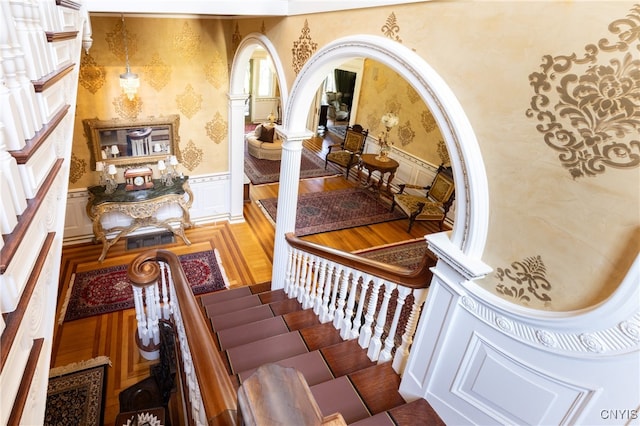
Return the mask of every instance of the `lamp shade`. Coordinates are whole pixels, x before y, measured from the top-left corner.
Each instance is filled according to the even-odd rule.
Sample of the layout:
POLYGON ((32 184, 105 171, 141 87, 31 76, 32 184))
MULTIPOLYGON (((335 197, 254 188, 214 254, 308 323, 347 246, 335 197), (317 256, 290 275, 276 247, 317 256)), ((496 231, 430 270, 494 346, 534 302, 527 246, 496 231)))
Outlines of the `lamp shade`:
POLYGON ((109 175, 115 175, 117 174, 117 170, 115 165, 114 164, 110 164, 108 167, 108 171, 109 175))
POLYGON ((102 161, 98 161, 97 163, 96 161, 96 171, 101 172, 104 170, 104 163, 102 161))
POLYGON ((170 165, 175 166, 179 164, 176 156, 174 155, 173 154, 170 158, 170 165))
POLYGON ((158 163, 158 169, 159 171, 163 171, 166 170, 166 165, 164 160, 159 160, 158 163))
POLYGON ((111 151, 112 155, 116 155, 120 153, 119 149, 117 145, 112 145, 111 147, 111 151))

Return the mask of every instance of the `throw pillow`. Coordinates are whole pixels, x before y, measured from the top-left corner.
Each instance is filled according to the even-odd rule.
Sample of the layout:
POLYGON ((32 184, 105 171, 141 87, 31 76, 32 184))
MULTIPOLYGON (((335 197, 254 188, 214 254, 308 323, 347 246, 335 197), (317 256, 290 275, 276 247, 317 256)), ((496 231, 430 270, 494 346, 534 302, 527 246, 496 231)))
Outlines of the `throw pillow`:
POLYGON ((262 124, 258 124, 260 125, 257 125, 254 131, 254 134, 256 138, 259 138, 262 130, 262 124))
POLYGON ((263 126, 260 135, 257 139, 263 142, 267 142, 272 143, 274 138, 275 128, 276 127, 269 127, 263 126))

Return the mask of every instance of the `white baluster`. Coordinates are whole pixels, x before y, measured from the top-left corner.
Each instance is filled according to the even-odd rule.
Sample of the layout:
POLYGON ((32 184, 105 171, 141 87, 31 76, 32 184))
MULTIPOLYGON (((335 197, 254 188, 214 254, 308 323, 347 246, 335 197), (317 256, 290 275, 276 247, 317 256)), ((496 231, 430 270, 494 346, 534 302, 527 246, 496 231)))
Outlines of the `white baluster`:
POLYGON ((371 339, 367 354, 370 360, 377 361, 382 347, 382 336, 386 319, 389 301, 392 293, 397 286, 395 283, 385 283, 385 289, 382 302, 376 320, 373 337, 371 339))
POLYGON ((332 321, 335 302, 337 296, 336 269, 336 265, 332 262, 327 262, 327 272, 325 280, 325 286, 323 294, 322 307, 320 314, 319 314, 321 323, 326 323, 332 321))
POLYGON ((294 271, 295 265, 295 258, 294 249, 289 245, 288 253, 287 268, 284 286, 284 290, 285 294, 291 296, 291 290, 294 271))
POLYGON ((171 309, 170 311, 169 292, 169 285, 172 284, 172 278, 169 272, 165 262, 159 262, 160 268, 161 283, 162 295, 162 318, 166 320, 170 319, 171 309))
POLYGON ((300 269, 298 290, 297 294, 297 298, 298 302, 302 303, 306 295, 306 287, 307 271, 309 267, 309 255, 306 253, 302 253, 300 259, 301 265, 300 269))
POLYGON ((367 348, 369 345, 373 331, 373 323, 378 300, 380 287, 383 283, 383 278, 376 278, 374 281, 369 299, 369 301, 365 315, 365 325, 360 329, 358 344, 363 348, 367 348))
POLYGON ((154 283, 154 285, 150 285, 145 288, 146 304, 147 326, 151 339, 155 345, 159 345, 159 333, 158 318, 159 306, 158 289, 157 284, 154 283))
POLYGON ((300 289, 299 287, 300 283, 300 276, 302 264, 302 252, 296 250, 295 255, 295 265, 296 263, 294 279, 292 291, 289 297, 296 298, 299 293, 300 289))
POLYGON ((12 150, 19 150, 25 146, 25 141, 34 137, 36 131, 40 128, 42 121, 36 122, 35 117, 41 118, 35 97, 35 92, 32 84, 26 75, 25 56, 17 36, 12 17, 12 12, 8 2, 1 1, 0 6, 5 17, 5 21, 10 24, 0 26, 0 55, 5 84, 10 93, 6 105, 11 109, 1 112, 3 121, 8 122, 9 115, 14 115, 16 131, 19 137, 18 139, 11 139, 7 141, 7 149, 12 150))
POLYGON ((378 361, 383 362, 390 361, 392 357, 391 355, 392 351, 395 346, 395 337, 397 333, 397 328, 399 320, 407 295, 410 294, 411 289, 403 286, 398 286, 398 295, 393 320, 386 339, 384 348, 381 353, 378 361))
POLYGON ((145 347, 149 345, 150 339, 147 329, 146 321, 146 317, 143 298, 143 289, 137 286, 133 286, 134 306, 135 306, 138 334, 140 340, 145 347))
POLYGON ((345 310, 345 315, 342 321, 340 328, 341 332, 340 334, 342 338, 346 340, 351 338, 351 332, 354 309, 357 290, 362 273, 359 271, 355 270, 351 274, 351 283, 348 295, 348 299, 347 304, 345 310))
POLYGON ((413 337, 416 329, 420 311, 426 299, 429 289, 423 288, 414 290, 413 293, 414 299, 410 314, 406 324, 405 331, 402 336, 402 342, 396 351, 392 366, 397 373, 402 376, 409 356, 409 350, 413 341, 413 337))
POLYGON ((335 328, 339 330, 343 320, 344 316, 344 308, 348 289, 349 279, 348 273, 341 264, 338 269, 339 269, 339 276, 338 274, 337 279, 339 294, 337 303, 333 317, 333 324, 335 328))
POLYGON ((327 259, 319 258, 318 265, 318 273, 316 283, 316 292, 314 300, 314 304, 313 309, 315 314, 318 315, 322 312, 324 292, 326 284, 327 259))
POLYGON ((341 276, 343 272, 343 266, 339 264, 334 264, 332 270, 333 275, 332 280, 331 299, 329 305, 328 316, 331 322, 336 318, 336 310, 339 296, 339 292, 341 276))
POLYGON ((358 307, 355 315, 353 321, 350 338, 359 338, 360 328, 362 324, 362 315, 366 301, 366 295, 370 286, 371 278, 369 275, 364 275, 362 279, 361 285, 361 289, 360 294, 358 300, 358 307))
MULTIPOLYGON (((9 197, 18 215, 22 214, 26 208, 27 204, 21 177, 18 168, 16 160, 5 150, 4 133, 3 129, 4 129, 3 123, 0 122, 0 169, 2 169, 4 173, 4 178, 8 186, 11 196, 9 197)), ((3 198, 3 202, 9 202, 9 199, 3 198)))
POLYGON ((306 309, 312 308, 314 305, 315 296, 317 284, 317 275, 318 271, 317 262, 317 258, 314 256, 308 256, 308 264, 305 285, 305 296, 302 303, 303 308, 306 309))

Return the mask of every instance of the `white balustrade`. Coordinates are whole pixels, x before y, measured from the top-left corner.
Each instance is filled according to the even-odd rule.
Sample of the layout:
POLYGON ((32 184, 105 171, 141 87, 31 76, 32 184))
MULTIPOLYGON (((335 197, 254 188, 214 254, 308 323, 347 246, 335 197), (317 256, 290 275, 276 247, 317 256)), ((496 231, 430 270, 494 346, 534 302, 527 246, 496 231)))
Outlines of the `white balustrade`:
POLYGON ((395 371, 401 374, 404 369, 416 328, 418 319, 427 294, 427 288, 414 289, 365 273, 356 269, 289 246, 288 264, 284 289, 288 296, 301 302, 305 309, 312 308, 322 323, 332 322, 343 339, 356 339, 361 347, 367 350, 367 355, 372 361, 385 362, 393 360, 392 364, 395 371), (408 300, 412 301, 405 310, 405 304, 408 300))

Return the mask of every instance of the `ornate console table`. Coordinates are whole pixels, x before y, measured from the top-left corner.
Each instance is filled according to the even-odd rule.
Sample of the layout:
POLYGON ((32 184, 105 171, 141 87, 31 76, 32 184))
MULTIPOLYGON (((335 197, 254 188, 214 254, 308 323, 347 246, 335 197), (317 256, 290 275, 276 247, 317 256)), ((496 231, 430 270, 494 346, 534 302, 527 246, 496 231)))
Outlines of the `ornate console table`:
POLYGON ((164 228, 181 237, 186 244, 191 245, 183 230, 192 226, 189 211, 193 201, 193 194, 189 186, 188 177, 177 178, 172 186, 166 186, 159 180, 154 180, 154 188, 126 192, 124 184, 119 184, 115 192, 106 195, 104 186, 93 186, 88 188, 89 198, 86 208, 87 213, 92 222, 95 241, 101 241, 103 245, 102 253, 98 260, 102 262, 106 256, 107 252, 121 237, 125 236, 142 227, 150 226, 164 228), (122 213, 132 219, 131 223, 127 226, 118 226, 106 229, 103 226, 102 220, 104 215, 112 212, 122 213), (171 205, 178 205, 182 210, 182 216, 159 220, 156 215, 159 209, 171 205), (107 239, 107 235, 116 232, 116 236, 107 239), (178 222, 179 226, 175 228, 170 224, 178 222))

